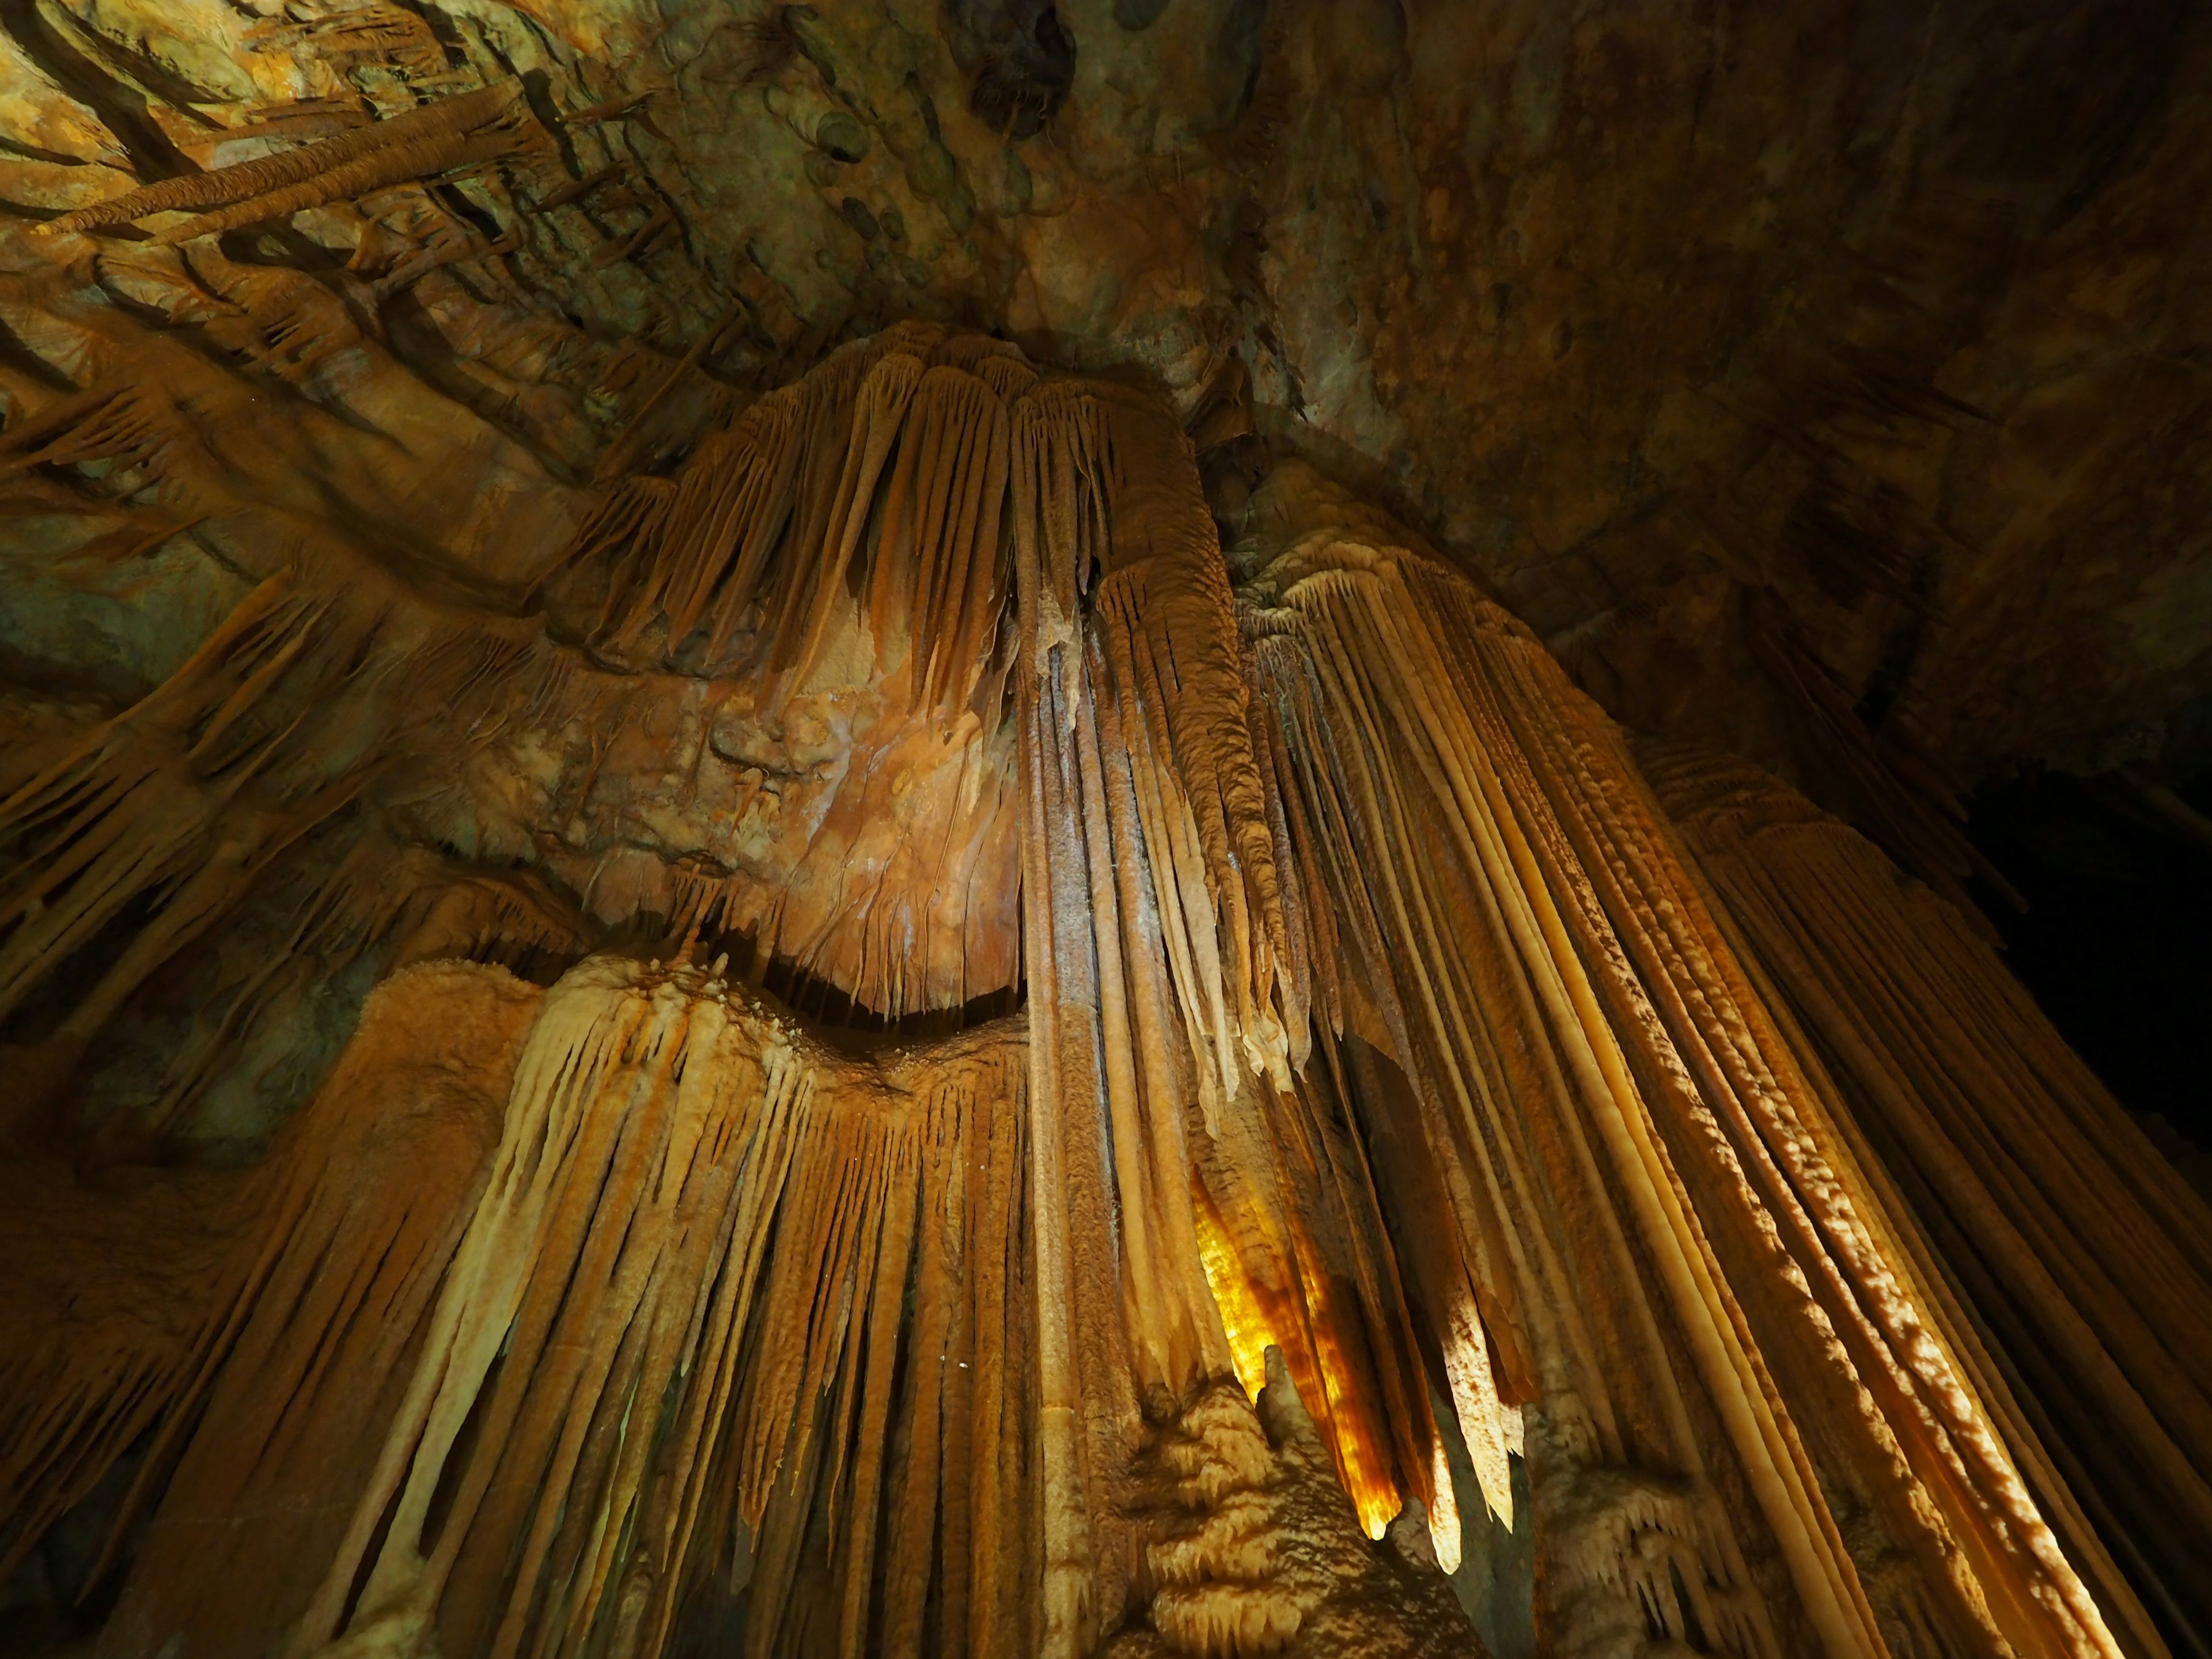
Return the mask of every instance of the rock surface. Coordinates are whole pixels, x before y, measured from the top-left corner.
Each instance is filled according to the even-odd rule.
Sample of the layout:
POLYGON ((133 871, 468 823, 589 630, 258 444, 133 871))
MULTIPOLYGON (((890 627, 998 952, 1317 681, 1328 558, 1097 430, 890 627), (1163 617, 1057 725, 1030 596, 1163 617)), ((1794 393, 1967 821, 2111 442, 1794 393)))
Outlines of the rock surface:
MULTIPOLYGON (((1584 15, 1540 4, 1400 0, 916 0, 815 9, 707 0, 461 0, 439 7, 71 0, 0 19, 1 196, 19 228, 152 179, 282 150, 300 133, 515 75, 540 119, 590 112, 527 161, 270 222, 257 253, 315 270, 438 396, 465 402, 572 477, 604 453, 620 392, 576 370, 629 339, 740 384, 773 359, 902 314, 1002 326, 1046 360, 1140 365, 1192 407, 1234 362, 1267 439, 1395 507, 1529 620, 1617 716, 1675 737, 1719 740, 1818 785, 1838 738, 1805 710, 1807 675, 1912 762, 1885 763, 1912 790, 1966 786, 1997 764, 2065 751, 2158 752, 2167 714, 2208 690, 2204 222, 2212 26, 2178 0, 2017 9, 1644 3, 1584 15)), ((40 401, 19 352, 6 372, 9 408, 40 401)), ((1823 789, 1865 828, 1878 812, 1823 789)))
MULTIPOLYGON (((884 1611, 903 1652, 965 1595, 951 1491, 976 1446, 1021 1448, 975 1477, 972 1649, 1229 1654, 1479 1652, 1443 1577, 1478 1496, 1510 1534, 1516 1486, 1540 1515, 1532 1616, 1562 1652, 2118 1650, 2103 1619, 2148 1620, 1965 1335, 1983 1327, 1898 1269, 1909 1212, 1839 1151, 1820 1065, 1729 936, 1608 721, 1769 766, 1951 898, 1982 868, 1956 826, 1959 792, 2012 763, 2184 764, 2212 680, 2209 15, 2179 0, 2016 6, 1652 0, 1586 11, 1512 0, 0 0, 0 1150, 67 1210, 66 1159, 117 1198, 12 1241, 44 1346, 0 1387, 70 1455, 0 1466, 30 1492, 39 1621, 125 1558, 206 1386, 252 1396, 205 1437, 127 1610, 199 1594, 192 1518, 296 1512, 228 1484, 321 1370, 322 1337, 237 1278, 250 1258, 326 1301, 385 1273, 470 1321, 469 1376, 437 1408, 468 1462, 476 1390, 529 1407, 519 1468, 554 1443, 623 1464, 604 1512, 482 1463, 465 1500, 501 1493, 450 1595, 368 1487, 298 1640, 472 1652, 543 1616, 542 1647, 724 1636, 744 1616, 793 1651, 869 1640, 878 1518, 899 1511, 884 1611), (365 1145, 416 1068, 477 1077, 451 1157, 397 1147, 372 1204, 345 1139, 287 1188, 363 1266, 250 1199, 355 1085, 365 1145), (787 1249, 770 1251, 714 1079, 781 1071, 786 1019, 827 1039, 807 1084, 739 1090, 767 1147, 809 1146, 787 1249), (724 1419, 686 1346, 708 1331, 770 1379, 738 1390, 754 1431, 693 1551, 690 1458, 724 1419), (569 1202, 528 1213, 471 1195, 495 1109, 506 1157, 588 1120, 569 1202), (544 1260, 536 1335, 600 1367, 568 1420, 565 1360, 505 1362, 500 1262, 544 1260), (933 1441, 957 1284, 1002 1329, 1006 1383, 944 1375, 975 1419, 933 1441), (76 1273, 145 1215, 120 1264, 230 1286, 84 1301, 108 1348, 76 1340, 76 1273), (653 1301, 650 1344, 562 1277, 618 1249, 609 1285, 653 1301), (475 995, 503 1009, 473 1059, 411 1038, 475 995), (763 1342, 711 1290, 759 1270, 783 1287, 763 1342), (228 1366, 231 1294, 298 1376, 228 1366), (684 1379, 696 1436, 623 1438, 684 1379), (693 1190, 624 1151, 664 1114, 693 1190), (643 1492, 663 1553, 617 1560, 643 1492), (515 1072, 522 1009, 564 1014, 515 1072), (833 1573, 806 1553, 852 1504, 833 1573), (738 1059, 689 1042, 750 1019, 738 1059)), ((2201 1332, 2203 1261, 2180 1247, 2146 1298, 2069 1289, 2126 1322, 2201 1332)), ((406 1328, 346 1314, 329 1333, 380 1351, 346 1373, 397 1412, 406 1328)), ((2212 1410, 2148 1340, 2127 1356, 2201 1442, 2212 1410)), ((2122 1136, 2021 1183, 2116 1159, 2115 1192, 2154 1159, 2122 1136)), ((432 1457, 406 1482, 416 1523, 453 1498, 432 1457)), ((386 1423, 326 1413, 363 1474, 386 1423)), ((112 1637, 162 1652, 167 1611, 112 1637)))

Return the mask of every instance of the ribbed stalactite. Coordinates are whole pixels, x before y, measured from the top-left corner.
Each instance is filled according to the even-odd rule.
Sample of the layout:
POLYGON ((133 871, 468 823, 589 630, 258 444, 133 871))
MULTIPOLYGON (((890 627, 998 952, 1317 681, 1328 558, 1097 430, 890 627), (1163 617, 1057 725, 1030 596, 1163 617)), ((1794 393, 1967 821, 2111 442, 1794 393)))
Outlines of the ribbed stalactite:
POLYGON ((746 1653, 923 1651, 1000 1654, 1029 1647, 1035 1571, 1030 1459, 1033 1293, 1025 1265, 1023 1027, 980 1027, 926 1055, 837 1056, 702 968, 591 958, 544 994, 494 969, 434 963, 398 974, 374 997, 343 1060, 270 1164, 234 1183, 247 1221, 201 1248, 222 1276, 184 1342, 140 1341, 110 1376, 82 1374, 108 1350, 68 1352, 69 1316, 55 1311, 52 1361, 7 1378, 24 1454, 8 1466, 10 1499, 52 1510, 95 1480, 149 1421, 161 1427, 137 1485, 161 1498, 101 1650, 119 1656, 166 1652, 647 1653, 739 1618, 746 1653))
POLYGON ((532 118, 519 82, 508 82, 433 101, 305 145, 239 164, 168 179, 57 216, 35 227, 33 234, 47 236, 127 224, 163 211, 193 211, 194 217, 159 232, 155 240, 173 244, 268 220, 410 180, 437 175, 458 167, 511 157, 531 147, 550 148, 550 136, 532 118))
POLYGON ((1418 650, 1431 641, 1365 637, 1376 626, 1414 627, 1406 599, 1351 562, 1388 567, 1388 556, 1348 548, 1310 573, 1278 563, 1283 589, 1250 615, 1256 678, 1280 719, 1304 817, 1329 827, 1313 878, 1361 947, 1343 977, 1382 993, 1346 1013, 1371 1077, 1393 1062, 1408 1085, 1365 1102, 1439 1178, 1450 1203, 1425 1225, 1444 1237, 1413 1258, 1416 1294, 1455 1345, 1445 1360, 1462 1431, 1494 1508, 1504 1501, 1506 1449, 1514 1434, 1493 1379, 1542 1404, 1538 1500, 1607 1511, 1572 1537, 1552 1534, 1553 1616, 1567 1632, 1604 1622, 1592 1603, 1616 1596, 1638 1625, 1647 1604, 1678 1634, 1696 1628, 1731 1652, 1785 1651, 1794 1626, 1776 1627, 1772 1584, 1753 1582, 1744 1550, 1764 1538, 1710 1465, 1724 1459, 1692 1395, 1717 1379, 1696 1362, 1715 1357, 1722 1386, 1754 1386, 1755 1356, 1696 1347, 1696 1319, 1726 1319, 1726 1310, 1672 1297, 1700 1264, 1695 1220, 1668 1209, 1628 1117, 1642 1103, 1614 1089, 1598 1057, 1614 1043, 1565 938, 1543 927, 1549 890, 1530 888, 1511 854, 1521 828, 1493 774, 1463 704, 1431 682, 1418 650))
POLYGON ((1016 520, 1023 654, 1017 685, 1024 809, 1024 922, 1031 1021, 1047 1562, 1046 1652, 1085 1651, 1136 1578, 1138 1538, 1124 1516, 1144 1419, 1179 1411, 1205 1383, 1234 1374, 1256 1395, 1267 1348, 1280 1349, 1371 1534, 1416 1498, 1456 1553, 1456 1516, 1396 1270, 1358 1136, 1321 1078, 1292 1073, 1291 1018, 1304 1060, 1310 995, 1290 971, 1314 954, 1304 940, 1294 952, 1275 880, 1279 826, 1249 722, 1234 611, 1215 538, 1180 434, 1164 411, 1117 388, 1049 381, 1016 405, 1016 520))
MULTIPOLYGON (((1577 1242, 1616 1237, 1619 1267, 1601 1291, 1593 1262, 1566 1283, 1515 1285, 1512 1306, 1582 1310, 1581 1333, 1534 1331, 1547 1399, 1656 1382, 1658 1435, 1598 1391, 1589 1438, 1599 1464, 1646 1462, 1688 1478, 1718 1536, 1692 1564, 1709 1583, 1735 1593, 1744 1582, 1732 1538, 1752 1517, 1711 1485, 1709 1466, 1726 1458, 1749 1490, 1803 1613, 1828 1652, 2112 1652, 2106 1622, 2024 1487, 2000 1428, 1946 1339, 1941 1310, 1895 1241, 1911 1218, 1889 1212, 1835 1127, 1805 1066, 1728 944, 1618 737, 1522 628, 1431 562, 1320 535, 1290 550, 1259 579, 1255 661, 1306 763, 1309 813, 1354 822, 1364 893, 1338 905, 1373 914, 1421 1034, 1403 1058, 1413 1075, 1452 1080, 1469 1122, 1459 1126, 1494 1213, 1462 1221, 1467 1239, 1505 1232, 1516 1269, 1571 1261, 1577 1242), (1490 1153, 1550 1117, 1581 1164, 1543 1171, 1551 1203, 1598 1224, 1559 1230, 1527 1204, 1540 1165, 1490 1153), (1480 1056, 1484 1027, 1552 1063, 1485 1102, 1480 1056), (1508 995, 1459 990, 1449 970, 1489 932, 1508 995), (1626 1334, 1643 1335, 1642 1364, 1620 1363, 1626 1334), (1723 1433, 1699 1435, 1692 1418, 1711 1413, 1723 1433)), ((1730 1644, 1770 1643, 1761 1619, 1738 1615, 1730 1644)))
POLYGON ((2197 1565, 2212 1543, 2212 1436, 2208 1434, 2205 1333, 2212 1328, 2212 1214, 2052 1028, 1967 916, 1896 869, 1878 848, 1759 769, 1729 757, 1650 745, 1639 751, 1648 774, 1745 946, 1820 1054, 1865 1146, 1863 1164, 1886 1172, 1928 1255, 1923 1277, 1958 1304, 1954 1342, 1974 1356, 1988 1393, 2005 1400, 2023 1476, 2104 1605, 2139 1651, 2157 1650, 2147 1607, 2178 1651, 2205 1651, 2212 1626, 2197 1565))
POLYGON ((882 672, 899 678, 917 706, 996 714, 998 697, 981 679, 996 653, 1000 612, 1011 598, 1011 398, 1035 374, 1017 357, 977 351, 972 337, 911 324, 847 346, 800 380, 751 402, 726 429, 706 435, 675 477, 634 477, 611 488, 560 562, 552 595, 596 654, 624 665, 649 655, 708 672, 773 672, 786 687, 803 684, 836 641, 854 595, 882 672))

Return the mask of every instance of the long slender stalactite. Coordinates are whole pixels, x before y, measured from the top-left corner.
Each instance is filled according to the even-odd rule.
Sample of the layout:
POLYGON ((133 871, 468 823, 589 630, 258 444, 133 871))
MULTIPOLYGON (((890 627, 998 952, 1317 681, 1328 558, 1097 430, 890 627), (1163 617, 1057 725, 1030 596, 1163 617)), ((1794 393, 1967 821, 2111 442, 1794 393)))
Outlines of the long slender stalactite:
MULTIPOLYGON (((1401 799, 1422 787, 1487 889, 1505 939, 1528 975, 1520 1006, 1545 1020, 1563 1053, 1558 1085, 1596 1179, 1610 1175, 1626 1190, 1620 1221, 1657 1269, 1651 1288, 1683 1334, 1687 1385, 1702 1387, 1824 1646, 1911 1649, 1915 1640, 2008 1639, 2088 1652, 2106 1643, 2100 1619, 2030 1511, 2013 1504, 2019 1480, 1956 1373, 1929 1349, 1923 1315, 1906 1294, 1808 1117, 1792 1060, 1696 908, 1695 892, 1638 793, 1624 754, 1542 659, 1518 644, 1506 618, 1410 560, 1339 542, 1290 552, 1283 599, 1315 652, 1325 718, 1340 709, 1360 725, 1334 738, 1335 752, 1407 757, 1367 787, 1401 799), (1861 1504, 1891 1503, 1886 1523, 1931 1570, 1910 1588, 1871 1585, 1843 1546, 1832 1505, 1858 1482, 1861 1504), (1977 1576, 1956 1535, 1968 1529, 1991 1571, 1977 1576)), ((1685 1435, 1664 1454, 1695 1468, 1710 1455, 1685 1435)), ((1390 909, 1438 911, 1433 896, 1395 895, 1390 909)))
MULTIPOLYGON (((532 475, 507 517, 403 538, 347 496, 286 485, 314 447, 405 472, 380 441, 308 416, 331 388, 294 356, 301 432, 246 442, 208 419, 267 359, 184 358, 108 306, 46 295, 49 344, 86 382, 3 441, 21 477, 92 504, 124 468, 136 510, 216 526, 244 568, 227 615, 139 701, 37 744, 1 802, 0 996, 29 1085, 12 1117, 0 1490, 8 1565, 118 1481, 95 1571, 112 1657, 1481 1653, 1449 1578, 1487 1538, 1532 1534, 1543 1651, 1927 1659, 2163 1655, 2143 1583, 2175 1583, 2203 1508, 2203 1215, 2178 1182, 2112 1143, 2113 1108, 1958 918, 1844 832, 1724 768, 1637 754, 1523 625, 1382 515, 1286 465, 1225 553, 1182 422, 1152 392, 1045 370, 1003 342, 908 322, 843 344, 787 386, 705 398, 686 453, 581 489, 532 475), (349 975, 368 986, 307 1101, 244 1168, 161 1171, 124 1155, 175 1145, 300 1006, 349 975), (114 1114, 77 1158, 72 1091, 182 961, 210 988, 147 1100, 114 1114), (2116 1516, 2150 1493, 2179 1518, 2154 1540, 2116 1516)), ((242 326, 337 330, 307 297, 195 245, 121 256, 108 279, 242 326)), ((264 175, 158 186, 107 214, 233 203, 316 167, 311 149, 264 175)), ((514 481, 526 463, 489 427, 431 465, 514 481)), ((345 358, 359 398, 398 385, 368 342, 345 358)), ((325 140, 326 159, 380 155, 374 126, 325 140)))
POLYGON ((1838 1121, 1856 1127, 1865 1167, 1889 1173, 1933 1260, 1928 1273, 1960 1304, 1959 1337, 2021 1419, 2013 1433, 2037 1455, 2021 1468, 2106 1603, 2143 1627, 2142 1595, 2187 1629, 2208 1630, 2193 1553, 2148 1516, 2172 1516, 2198 1538, 2212 1527, 2201 1337, 2212 1320, 2212 1267, 2206 1207, 2059 1037, 1977 932, 1942 898, 1903 877, 1875 848, 1765 773, 1725 757, 1651 747, 1644 764, 1747 946, 1811 1039, 1842 1093, 1838 1121), (2136 1565, 2136 1589, 2114 1567, 2114 1553, 2136 1565))

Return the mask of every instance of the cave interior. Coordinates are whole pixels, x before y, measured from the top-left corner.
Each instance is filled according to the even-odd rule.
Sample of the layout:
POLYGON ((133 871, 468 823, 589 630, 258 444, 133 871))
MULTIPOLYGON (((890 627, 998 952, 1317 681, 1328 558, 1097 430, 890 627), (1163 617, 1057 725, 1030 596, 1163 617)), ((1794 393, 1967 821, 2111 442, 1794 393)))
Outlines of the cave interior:
POLYGON ((1456 1655, 1493 1659, 2212 1659, 2212 9, 2192 0, 0 0, 0 1654, 86 1659, 1046 1659, 1456 1655))

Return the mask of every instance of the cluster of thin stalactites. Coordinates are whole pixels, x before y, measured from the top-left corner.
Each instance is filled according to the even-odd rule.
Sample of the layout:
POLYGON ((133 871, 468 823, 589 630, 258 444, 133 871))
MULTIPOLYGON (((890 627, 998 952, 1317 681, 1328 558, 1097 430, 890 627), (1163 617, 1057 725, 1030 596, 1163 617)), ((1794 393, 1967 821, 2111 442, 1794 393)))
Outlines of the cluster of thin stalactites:
MULTIPOLYGON (((811 687, 864 684, 940 745, 1000 738, 1007 852, 967 872, 1003 888, 997 961, 1026 988, 1022 1019, 909 1048, 833 1053, 693 952, 736 886, 690 878, 670 966, 592 951, 589 917, 537 886, 455 872, 443 854, 368 838, 301 899, 289 951, 318 963, 502 937, 581 961, 544 992, 489 967, 424 963, 386 981, 334 1072, 262 1168, 234 1179, 178 1255, 203 1271, 158 1334, 125 1295, 88 1347, 57 1326, 0 1374, 0 1502, 43 1525, 151 1436, 124 1523, 151 1516, 108 1638, 117 1653, 156 1653, 173 1638, 311 1655, 336 1642, 457 1653, 661 1653, 738 1628, 750 1653, 1085 1651, 1166 1585, 1165 1638, 1235 1647, 1254 1607, 1274 1644, 1327 1613, 1327 1585, 1255 1599, 1197 1476, 1190 1534, 1160 1536, 1142 1473, 1181 1410, 1279 1375, 1365 1531, 1417 1516, 1446 1568, 1461 1555, 1455 1442, 1498 1520, 1514 1523, 1510 1458, 1524 1453, 1547 1534, 1545 1613, 1563 1644, 1628 1626, 1744 1655, 2112 1654, 2111 1572, 1937 1257, 1765 968, 1785 932, 1729 873, 1728 920, 1616 734, 1525 630, 1428 557, 1326 531, 1304 537, 1234 593, 1185 441, 1167 410, 1129 391, 1044 375, 998 343, 911 325, 856 345, 706 436, 676 474, 613 483, 535 586, 555 619, 484 624, 321 555, 274 569, 155 696, 61 750, 0 805, 23 863, 0 895, 0 1005, 12 1006, 129 909, 148 919, 58 1033, 81 1048, 152 973, 224 918, 342 810, 512 731, 611 720, 669 681, 750 679, 769 708, 811 687), (191 1541, 231 1526, 227 1569, 191 1541)), ((860 953, 851 988, 944 1001, 889 927, 860 953)), ((152 440, 137 426, 44 431, 28 461, 52 469, 152 440)), ((790 957, 795 898, 759 910, 763 959, 790 957)), ((1900 1137, 1938 1081, 1889 1079, 1900 1137)), ((242 1020, 280 1000, 267 963, 233 1002, 242 1020)), ((64 1282, 61 1268, 25 1281, 26 1329, 64 1282)), ((1826 1035, 1911 1043, 1863 1010, 1826 1035)), ((215 489, 171 456, 179 507, 215 489)), ((2175 1249, 2160 1261, 2185 1290, 2207 1265, 2175 1249)))

